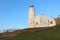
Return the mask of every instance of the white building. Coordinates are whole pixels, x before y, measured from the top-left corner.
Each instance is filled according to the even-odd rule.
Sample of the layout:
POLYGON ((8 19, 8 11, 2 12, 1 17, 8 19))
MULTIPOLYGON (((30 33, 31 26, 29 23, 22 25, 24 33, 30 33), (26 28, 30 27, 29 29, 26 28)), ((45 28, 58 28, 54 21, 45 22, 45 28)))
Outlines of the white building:
POLYGON ((32 6, 31 4, 29 8, 29 12, 28 23, 29 23, 28 26, 30 28, 43 27, 51 27, 56 25, 55 19, 53 18, 48 18, 47 16, 41 15, 35 16, 34 13, 35 12, 33 4, 32 6))

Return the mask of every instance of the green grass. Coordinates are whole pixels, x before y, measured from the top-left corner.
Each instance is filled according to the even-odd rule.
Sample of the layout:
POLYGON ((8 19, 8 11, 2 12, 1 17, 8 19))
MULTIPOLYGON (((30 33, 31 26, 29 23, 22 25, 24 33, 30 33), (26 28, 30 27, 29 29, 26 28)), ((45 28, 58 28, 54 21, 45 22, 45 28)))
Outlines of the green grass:
MULTIPOLYGON (((24 32, 23 33, 16 36, 12 38, 7 39, 10 40, 60 40, 60 25, 57 25, 57 26, 49 28, 43 28, 45 29, 41 28, 37 28, 37 30, 35 31, 33 31, 31 32, 32 31, 28 32, 30 31, 24 32)), ((28 30, 27 28, 26 30, 28 30)))

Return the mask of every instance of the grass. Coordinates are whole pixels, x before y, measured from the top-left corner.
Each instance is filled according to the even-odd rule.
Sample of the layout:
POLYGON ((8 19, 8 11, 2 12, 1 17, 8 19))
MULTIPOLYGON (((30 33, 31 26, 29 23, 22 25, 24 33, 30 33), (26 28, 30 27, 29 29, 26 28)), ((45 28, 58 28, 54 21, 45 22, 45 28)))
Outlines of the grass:
MULTIPOLYGON (((36 28, 36 31, 31 31, 29 32, 30 31, 24 32, 23 33, 16 36, 8 39, 9 40, 60 40, 60 25, 55 26, 50 28, 36 28)), ((29 30, 27 29, 26 29, 24 30, 29 30)))

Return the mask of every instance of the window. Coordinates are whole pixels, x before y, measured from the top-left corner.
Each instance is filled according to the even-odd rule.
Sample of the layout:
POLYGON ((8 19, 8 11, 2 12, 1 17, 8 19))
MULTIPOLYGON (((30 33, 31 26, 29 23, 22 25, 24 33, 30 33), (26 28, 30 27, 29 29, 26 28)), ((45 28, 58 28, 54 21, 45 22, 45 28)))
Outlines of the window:
POLYGON ((51 21, 50 23, 52 24, 54 22, 51 21))
POLYGON ((38 25, 38 22, 36 22, 36 25, 38 25))

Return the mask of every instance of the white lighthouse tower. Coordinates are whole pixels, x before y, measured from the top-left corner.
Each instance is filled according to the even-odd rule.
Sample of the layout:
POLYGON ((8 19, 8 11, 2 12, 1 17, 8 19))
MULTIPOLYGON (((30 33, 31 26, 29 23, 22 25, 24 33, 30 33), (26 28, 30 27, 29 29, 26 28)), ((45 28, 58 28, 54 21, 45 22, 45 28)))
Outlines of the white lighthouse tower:
POLYGON ((30 5, 29 10, 29 22, 28 20, 29 24, 29 28, 34 27, 34 21, 33 23, 34 13, 34 6, 32 5, 30 5))

